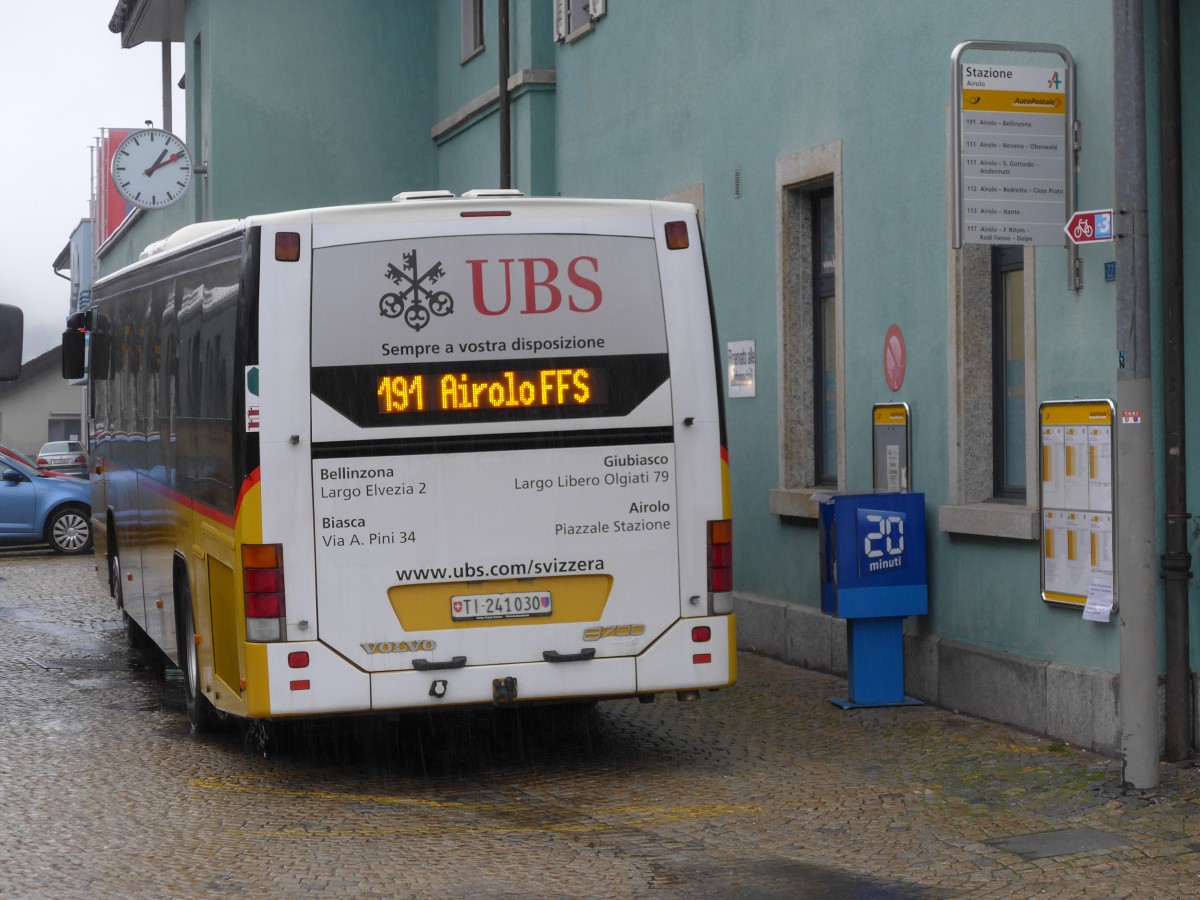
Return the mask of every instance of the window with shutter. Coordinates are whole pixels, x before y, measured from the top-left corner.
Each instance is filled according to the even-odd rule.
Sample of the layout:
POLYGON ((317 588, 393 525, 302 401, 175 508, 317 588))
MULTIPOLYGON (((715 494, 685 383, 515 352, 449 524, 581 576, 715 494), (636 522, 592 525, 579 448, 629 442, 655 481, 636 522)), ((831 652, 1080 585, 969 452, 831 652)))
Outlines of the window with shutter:
POLYGON ((594 23, 606 13, 606 0, 554 0, 555 34, 556 41, 569 41, 589 31, 594 23))

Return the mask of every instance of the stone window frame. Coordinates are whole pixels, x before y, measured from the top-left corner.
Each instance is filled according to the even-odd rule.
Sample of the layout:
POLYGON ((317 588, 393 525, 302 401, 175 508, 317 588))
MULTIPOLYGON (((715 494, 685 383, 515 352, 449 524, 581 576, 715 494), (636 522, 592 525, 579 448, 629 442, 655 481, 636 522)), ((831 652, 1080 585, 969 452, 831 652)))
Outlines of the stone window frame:
POLYGON ((774 515, 816 519, 821 497, 843 490, 846 483, 846 449, 844 288, 842 142, 837 140, 779 158, 776 163, 777 241, 777 288, 779 487, 769 491, 768 508, 774 515), (835 335, 837 486, 815 486, 813 334, 813 241, 810 206, 807 201, 813 191, 833 186, 835 257, 835 335))
POLYGON ((953 193, 951 179, 952 140, 949 116, 954 113, 948 104, 946 124, 947 317, 948 393, 947 397, 948 475, 948 503, 938 509, 938 528, 941 532, 1029 541, 1040 540, 1039 480, 1040 476, 1036 322, 1037 318, 1036 273, 1036 248, 1023 247, 1024 331, 1025 351, 1026 494, 1023 502, 996 498, 994 480, 992 262, 991 246, 966 244, 957 250, 952 247, 951 234, 953 193))

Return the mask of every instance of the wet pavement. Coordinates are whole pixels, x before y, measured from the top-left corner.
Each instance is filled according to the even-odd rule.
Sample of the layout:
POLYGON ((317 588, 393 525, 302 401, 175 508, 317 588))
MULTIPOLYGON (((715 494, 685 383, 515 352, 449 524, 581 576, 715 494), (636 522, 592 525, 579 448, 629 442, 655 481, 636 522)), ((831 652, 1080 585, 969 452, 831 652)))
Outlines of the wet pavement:
POLYGON ((1143 797, 1121 791, 1118 762, 1059 743, 928 706, 844 711, 827 702, 846 693, 845 681, 742 653, 739 685, 692 703, 613 701, 590 708, 491 709, 378 719, 327 720, 283 730, 278 751, 267 757, 246 750, 236 727, 196 739, 189 734, 178 671, 161 678, 128 647, 115 608, 94 579, 93 562, 27 549, 0 552, 0 895, 15 897, 645 897, 717 898, 1200 897, 1200 768, 1164 765, 1160 790, 1143 797))

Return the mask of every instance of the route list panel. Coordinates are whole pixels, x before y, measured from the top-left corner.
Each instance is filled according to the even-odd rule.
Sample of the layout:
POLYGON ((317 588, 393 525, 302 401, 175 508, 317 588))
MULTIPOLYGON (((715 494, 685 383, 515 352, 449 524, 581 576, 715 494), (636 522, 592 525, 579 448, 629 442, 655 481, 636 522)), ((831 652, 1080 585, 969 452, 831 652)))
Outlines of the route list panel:
POLYGON ((966 243, 1060 246, 1064 244, 1063 226, 1068 219, 1066 183, 1068 138, 1065 85, 1062 69, 997 65, 963 65, 961 107, 961 201, 962 241, 966 243))

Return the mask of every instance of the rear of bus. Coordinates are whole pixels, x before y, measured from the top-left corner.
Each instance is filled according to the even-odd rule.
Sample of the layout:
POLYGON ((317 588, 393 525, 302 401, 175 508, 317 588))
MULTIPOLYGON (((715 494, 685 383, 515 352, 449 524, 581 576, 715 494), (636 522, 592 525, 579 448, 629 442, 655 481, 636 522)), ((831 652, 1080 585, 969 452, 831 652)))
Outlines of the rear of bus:
POLYGON ((683 699, 734 683, 736 674, 728 483, 711 306, 695 209, 683 204, 448 196, 310 213, 307 220, 262 219, 257 382, 261 468, 244 509, 262 511, 239 521, 243 540, 268 547, 259 563, 243 554, 247 613, 247 713, 255 717, 456 705, 642 696, 674 691, 683 699), (265 599, 255 595, 259 565, 277 573, 260 582, 279 589, 265 599))

